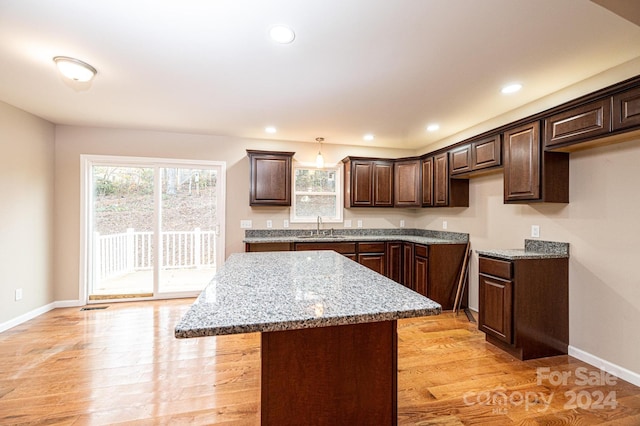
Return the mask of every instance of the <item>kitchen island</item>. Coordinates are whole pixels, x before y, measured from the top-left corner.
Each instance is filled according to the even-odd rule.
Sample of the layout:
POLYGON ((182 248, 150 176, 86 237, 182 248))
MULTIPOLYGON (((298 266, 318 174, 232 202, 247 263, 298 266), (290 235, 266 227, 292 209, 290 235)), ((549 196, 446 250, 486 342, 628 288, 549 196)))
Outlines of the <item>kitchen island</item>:
POLYGON ((176 327, 175 337, 184 338, 255 332, 261 332, 261 417, 263 425, 308 424, 397 424, 397 319, 440 314, 440 305, 332 251, 238 253, 230 256, 176 327))

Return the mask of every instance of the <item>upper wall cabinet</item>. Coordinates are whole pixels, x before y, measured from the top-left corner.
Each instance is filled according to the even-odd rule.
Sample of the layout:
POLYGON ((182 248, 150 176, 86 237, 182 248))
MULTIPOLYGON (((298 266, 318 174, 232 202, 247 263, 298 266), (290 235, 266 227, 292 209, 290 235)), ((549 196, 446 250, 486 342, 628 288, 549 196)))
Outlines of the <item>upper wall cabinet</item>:
POLYGON ((636 88, 613 96, 613 130, 621 130, 640 126, 640 87, 636 88))
POLYGON ((351 157, 348 157, 343 160, 344 166, 344 185, 345 207, 393 207, 393 188, 394 166, 393 161, 380 159, 351 157))
POLYGON ((250 164, 250 206, 291 206, 291 186, 292 158, 295 152, 281 152, 265 151, 247 150, 250 164))
POLYGON ((485 171, 490 168, 501 166, 501 142, 500 133, 489 137, 480 139, 469 144, 463 145, 454 149, 449 151, 449 155, 451 170, 450 172, 452 176, 463 175, 468 175, 474 172, 481 171, 485 171))
POLYGON ((403 160, 397 160, 394 164, 394 207, 422 207, 422 177, 421 160, 418 158, 403 160))
POLYGON ((548 202, 569 203, 569 154, 561 152, 541 152, 540 127, 540 121, 535 121, 509 130, 504 133, 504 203, 515 202, 548 202))
POLYGON ((611 104, 609 98, 607 98, 571 109, 567 111, 557 114, 545 119, 545 148, 577 142, 583 140, 605 135, 611 131, 611 104))
POLYGON ((451 179, 449 175, 449 154, 445 152, 422 160, 422 195, 423 207, 468 207, 469 203, 469 181, 466 179, 451 179))

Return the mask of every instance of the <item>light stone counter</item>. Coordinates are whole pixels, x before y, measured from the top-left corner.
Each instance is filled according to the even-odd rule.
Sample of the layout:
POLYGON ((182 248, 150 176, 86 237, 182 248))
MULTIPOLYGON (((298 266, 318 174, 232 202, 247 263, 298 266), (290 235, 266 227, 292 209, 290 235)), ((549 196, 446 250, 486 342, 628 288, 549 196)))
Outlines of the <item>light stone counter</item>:
POLYGON ((525 239, 525 245, 524 249, 503 249, 475 250, 479 255, 508 260, 536 259, 555 258, 569 258, 569 243, 525 239))
POLYGON ((182 338, 240 333, 276 331, 375 322, 439 314, 442 308, 439 304, 347 258, 331 251, 313 251, 293 252, 238 253, 230 256, 175 328, 175 337, 182 338))

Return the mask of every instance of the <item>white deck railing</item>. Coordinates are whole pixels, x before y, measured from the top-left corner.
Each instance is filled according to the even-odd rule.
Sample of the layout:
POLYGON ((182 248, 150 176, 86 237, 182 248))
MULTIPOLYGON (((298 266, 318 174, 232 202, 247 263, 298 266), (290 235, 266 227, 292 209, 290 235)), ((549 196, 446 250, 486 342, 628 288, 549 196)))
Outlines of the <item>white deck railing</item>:
MULTIPOLYGON (((152 232, 137 232, 130 228, 125 233, 102 235, 94 232, 94 272, 99 280, 117 277, 127 273, 144 270, 152 270, 154 265, 153 252, 154 237, 152 232)), ((162 243, 162 259, 161 268, 165 269, 210 268, 215 267, 216 259, 216 231, 203 231, 197 228, 192 231, 179 232, 175 231, 161 233, 162 243)))

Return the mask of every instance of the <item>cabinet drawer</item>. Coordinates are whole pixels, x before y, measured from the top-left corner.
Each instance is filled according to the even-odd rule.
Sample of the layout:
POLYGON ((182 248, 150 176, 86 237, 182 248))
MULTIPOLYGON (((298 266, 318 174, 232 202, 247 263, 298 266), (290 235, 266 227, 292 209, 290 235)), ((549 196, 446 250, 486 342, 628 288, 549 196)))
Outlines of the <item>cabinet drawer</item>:
POLYGON ((416 257, 428 257, 428 247, 426 246, 416 244, 414 248, 414 253, 416 257))
POLYGON ((384 242, 376 243, 378 242, 375 242, 371 243, 358 243, 359 254, 360 253, 384 253, 385 251, 385 244, 384 242))
POLYGON ((331 250, 335 251, 340 254, 355 253, 356 243, 295 243, 295 251, 325 250, 331 250))
POLYGON ((611 109, 610 98, 602 100, 585 105, 553 116, 545 120, 545 147, 548 147, 587 139, 606 134, 611 131, 611 109))
POLYGON ((512 263, 509 261, 500 260, 489 258, 483 257, 479 257, 479 271, 481 274, 485 274, 509 280, 512 278, 512 263))

